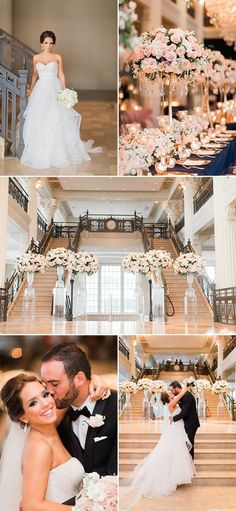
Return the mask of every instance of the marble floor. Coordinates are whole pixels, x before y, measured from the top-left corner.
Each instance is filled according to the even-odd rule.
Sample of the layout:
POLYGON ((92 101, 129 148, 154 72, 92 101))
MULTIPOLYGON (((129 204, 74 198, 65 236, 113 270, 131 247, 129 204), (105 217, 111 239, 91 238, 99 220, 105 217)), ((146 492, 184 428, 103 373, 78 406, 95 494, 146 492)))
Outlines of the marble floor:
MULTIPOLYGON (((132 511, 200 511, 236 511, 236 488, 224 486, 219 487, 213 486, 215 487, 205 486, 201 487, 186 485, 179 487, 176 492, 168 497, 155 499, 142 498, 139 503, 132 507, 132 511)), ((120 494, 120 511, 127 511, 127 499, 120 494)))
POLYGON ((117 132, 116 105, 114 102, 104 101, 81 101, 76 108, 82 117, 81 132, 81 136, 82 140, 86 141, 90 139, 94 139, 94 147, 101 146, 103 150, 99 153, 91 154, 91 161, 78 165, 72 165, 62 168, 50 167, 50 169, 32 169, 21 164, 19 160, 15 158, 8 157, 0 161, 0 175, 11 175, 34 176, 35 174, 44 176, 65 175, 71 176, 75 175, 86 176, 112 176, 117 175, 117 132))
POLYGON ((22 334, 26 333, 31 334, 57 334, 61 335, 66 334, 97 335, 118 335, 151 334, 155 335, 162 334, 180 334, 231 335, 236 334, 236 325, 228 325, 216 324, 209 326, 199 325, 197 329, 193 329, 189 328, 183 324, 171 325, 160 323, 157 321, 150 322, 128 321, 87 321, 75 319, 71 322, 62 320, 54 320, 51 318, 36 318, 35 321, 22 321, 20 317, 16 319, 9 317, 7 322, 0 323, 0 334, 22 334))

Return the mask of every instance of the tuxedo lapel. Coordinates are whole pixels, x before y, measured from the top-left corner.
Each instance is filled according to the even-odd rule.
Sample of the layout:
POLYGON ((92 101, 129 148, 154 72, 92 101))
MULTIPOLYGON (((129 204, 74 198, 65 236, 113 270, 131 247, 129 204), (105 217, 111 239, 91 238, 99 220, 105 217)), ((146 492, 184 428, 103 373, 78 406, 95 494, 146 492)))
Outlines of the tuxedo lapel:
POLYGON ((72 426, 72 422, 71 417, 67 416, 68 421, 67 425, 68 429, 68 437, 67 439, 69 451, 71 453, 73 453, 72 456, 76 456, 83 465, 84 463, 84 451, 80 443, 79 439, 74 432, 72 426))
MULTIPOLYGON (((95 444, 94 443, 94 439, 99 428, 97 427, 93 427, 89 426, 88 428, 85 445, 84 454, 84 467, 86 472, 92 472, 93 470, 93 457, 95 444)), ((92 415, 94 415, 98 414, 103 415, 103 411, 106 403, 104 402, 107 400, 98 400, 95 405, 94 410, 92 415)))

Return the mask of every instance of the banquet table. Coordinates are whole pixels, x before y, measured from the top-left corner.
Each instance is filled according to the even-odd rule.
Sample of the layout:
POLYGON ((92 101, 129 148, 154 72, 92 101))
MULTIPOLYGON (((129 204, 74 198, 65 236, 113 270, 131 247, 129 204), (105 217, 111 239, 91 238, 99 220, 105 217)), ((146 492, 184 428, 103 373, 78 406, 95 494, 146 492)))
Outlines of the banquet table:
MULTIPOLYGON (((192 166, 187 168, 182 165, 177 165, 172 169, 167 169, 167 172, 163 173, 163 174, 175 172, 173 173, 184 173, 192 175, 193 173, 200 176, 204 176, 225 175, 231 173, 230 168, 235 165, 236 167, 236 138, 235 138, 227 143, 226 146, 221 149, 219 153, 214 156, 214 158, 207 155, 203 157, 204 156, 198 156, 195 154, 191 154, 190 158, 196 160, 202 160, 204 159, 211 160, 209 164, 204 165, 200 165, 200 168, 192 166)), ((156 175, 156 170, 155 172, 154 166, 151 170, 152 175, 156 175)), ((232 124, 229 129, 234 129, 232 124)))

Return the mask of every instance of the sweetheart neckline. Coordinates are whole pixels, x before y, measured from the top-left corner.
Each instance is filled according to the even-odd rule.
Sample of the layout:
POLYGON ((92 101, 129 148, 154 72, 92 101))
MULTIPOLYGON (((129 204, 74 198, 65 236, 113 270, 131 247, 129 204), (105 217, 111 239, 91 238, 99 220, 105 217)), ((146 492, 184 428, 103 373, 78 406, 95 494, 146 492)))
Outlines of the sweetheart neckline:
POLYGON ((57 61, 52 61, 48 62, 47 64, 45 64, 41 62, 37 62, 36 65, 39 64, 46 66, 52 63, 54 63, 58 64, 57 61))

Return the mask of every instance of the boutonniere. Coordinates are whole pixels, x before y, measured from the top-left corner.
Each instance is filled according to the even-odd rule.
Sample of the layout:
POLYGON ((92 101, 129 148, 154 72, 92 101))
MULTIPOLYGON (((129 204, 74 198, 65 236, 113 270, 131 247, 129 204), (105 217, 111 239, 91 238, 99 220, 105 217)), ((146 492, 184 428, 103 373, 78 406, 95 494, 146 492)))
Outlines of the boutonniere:
POLYGON ((94 428, 98 427, 102 427, 100 426, 104 425, 105 420, 105 416, 99 415, 101 414, 95 414, 97 415, 92 416, 86 420, 85 421, 89 426, 94 428))

